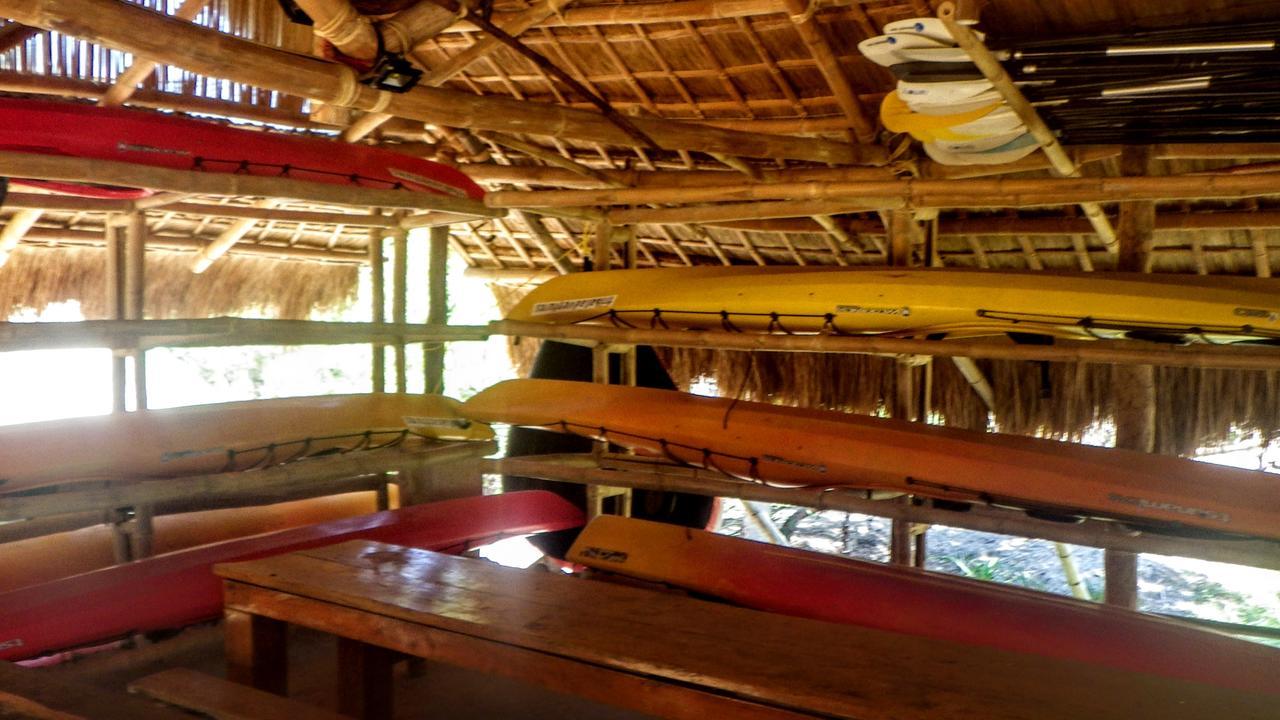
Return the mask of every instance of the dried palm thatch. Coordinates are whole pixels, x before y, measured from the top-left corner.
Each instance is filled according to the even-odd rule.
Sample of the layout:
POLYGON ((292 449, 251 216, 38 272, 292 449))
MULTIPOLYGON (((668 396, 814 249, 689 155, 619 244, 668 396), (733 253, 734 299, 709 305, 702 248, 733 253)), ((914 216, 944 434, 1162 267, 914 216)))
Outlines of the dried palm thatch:
MULTIPOLYGON (((996 391, 996 408, 991 413, 950 362, 935 359, 930 405, 943 425, 985 430, 990 423, 1001 432, 1035 435, 1075 441, 1113 416, 1116 385, 1112 366, 1057 363, 1022 363, 1007 361, 979 361, 979 365, 996 391)), ((714 380, 719 393, 757 401, 868 414, 882 412, 897 392, 896 360, 873 356, 794 353, 752 353, 670 348, 661 354, 679 386, 686 388, 698 379, 714 380)), ((1280 373, 1163 368, 1156 372, 1157 418, 1156 452, 1189 455, 1200 449, 1228 444, 1243 434, 1258 433, 1267 439, 1280 431, 1280 373)))
MULTIPOLYGON (((147 254, 146 311, 148 317, 159 318, 254 314, 287 319, 305 319, 317 312, 334 311, 349 307, 356 299, 358 272, 357 265, 289 261, 254 257, 228 256, 201 275, 190 273, 191 256, 185 253, 151 252, 147 254)), ((106 257, 103 248, 42 247, 25 245, 18 247, 0 273, 0 318, 25 309, 38 312, 55 303, 78 300, 86 319, 106 318, 106 257)))
MULTIPOLYGON (((534 338, 509 337, 507 341, 508 351, 512 364, 519 376, 527 377, 532 370, 534 359, 541 344, 541 340, 534 338)), ((500 313, 505 317, 534 287, 528 284, 512 285, 496 282, 488 284, 493 294, 500 313)))

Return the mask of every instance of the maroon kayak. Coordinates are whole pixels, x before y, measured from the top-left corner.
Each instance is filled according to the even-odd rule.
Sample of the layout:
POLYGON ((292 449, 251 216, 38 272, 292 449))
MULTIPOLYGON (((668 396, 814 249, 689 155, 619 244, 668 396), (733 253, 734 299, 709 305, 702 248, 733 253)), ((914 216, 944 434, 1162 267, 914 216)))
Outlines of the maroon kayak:
POLYGON ((222 611, 222 582, 210 570, 215 563, 246 560, 356 539, 363 539, 443 552, 459 552, 505 537, 579 527, 585 522, 581 511, 555 494, 544 491, 527 491, 444 501, 226 541, 136 561, 0 594, 0 660, 20 660, 141 632, 177 627, 217 617, 222 611))
MULTIPOLYGON (((629 518, 602 516, 595 518, 579 536, 567 559, 598 569, 676 586, 751 608, 951 642, 1073 661, 1236 689, 1280 696, 1280 650, 1172 620, 1115 607, 980 581, 801 550, 629 518)), ((1145 717, 1136 708, 1133 717, 1145 717)))
MULTIPOLYGON (((337 142, 309 135, 241 129, 221 124, 148 111, 100 107, 69 102, 0 98, 0 151, 79 157, 182 170, 289 178, 305 181, 482 199, 484 190, 456 168, 401 153, 366 145, 337 142)), ((96 197, 134 199, 151 194, 151 190, 14 178, 13 183, 69 194, 96 197)))

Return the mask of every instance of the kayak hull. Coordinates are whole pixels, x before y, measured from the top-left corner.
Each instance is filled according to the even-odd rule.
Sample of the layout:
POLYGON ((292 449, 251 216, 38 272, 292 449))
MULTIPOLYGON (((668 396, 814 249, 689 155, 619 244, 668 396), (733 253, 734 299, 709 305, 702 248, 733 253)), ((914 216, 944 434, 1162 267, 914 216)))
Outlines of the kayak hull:
POLYGON ((628 518, 601 516, 591 521, 568 554, 570 561, 648 581, 666 583, 753 608, 808 618, 1087 663, 1247 691, 1280 695, 1280 650, 1173 621, 1105 605, 909 568, 832 556, 628 518))
POLYGON ((775 267, 695 267, 579 273, 555 277, 536 288, 510 312, 507 319, 555 324, 591 323, 707 330, 870 333, 874 334, 972 336, 1016 332, 1081 338, 1120 337, 1134 333, 1217 341, 1280 339, 1280 283, 1272 279, 1106 272, 1066 273, 938 269, 775 267))
POLYGON ((444 501, 291 529, 194 548, 0 594, 0 660, 18 660, 136 633, 177 627, 218 617, 222 609, 222 582, 211 570, 216 563, 246 560, 350 540, 361 539, 453 553, 503 537, 574 527, 583 524, 582 512, 552 493, 533 491, 444 501))
MULTIPOLYGON (((424 159, 371 146, 331 141, 312 136, 248 130, 166 114, 118 108, 104 108, 75 103, 0 97, 0 151, 56 155, 121 162, 168 169, 276 177, 287 177, 302 181, 408 191, 480 199, 485 191, 457 169, 424 159)), ((33 185, 61 192, 101 197, 131 197, 126 189, 35 181, 33 185)))
POLYGON ((884 490, 971 503, 995 504, 1135 522, 1154 529, 1199 530, 1280 539, 1280 486, 1273 475, 1170 457, 1021 436, 981 432, 851 414, 700 396, 671 391, 546 380, 511 380, 489 387, 463 404, 460 412, 474 420, 535 427, 599 438, 689 464, 712 468, 751 481, 808 487, 847 487, 884 490))
POLYGON ((87 478, 113 479, 174 477, 227 471, 306 454, 387 442, 411 427, 415 433, 446 439, 488 439, 492 434, 485 428, 442 427, 434 419, 456 417, 456 401, 439 396, 371 394, 322 396, 225 403, 51 421, 0 427, 0 494, 32 489, 40 486, 87 478))

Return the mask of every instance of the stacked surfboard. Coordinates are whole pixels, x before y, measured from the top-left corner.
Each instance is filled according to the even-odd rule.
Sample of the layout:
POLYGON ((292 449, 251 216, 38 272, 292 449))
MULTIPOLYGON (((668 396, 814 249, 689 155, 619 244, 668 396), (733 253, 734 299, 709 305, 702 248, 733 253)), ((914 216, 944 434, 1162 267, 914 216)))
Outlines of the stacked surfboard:
MULTIPOLYGON (((1274 84, 1274 55, 1280 44, 1280 23, 1269 21, 1039 40, 1009 40, 989 46, 1010 77, 1064 144, 1244 141, 1269 142, 1279 137, 1273 118, 1280 107, 1280 92, 1274 84)), ((956 47, 947 28, 936 18, 917 18, 886 24, 883 35, 866 39, 858 46, 866 58, 891 70, 898 82, 882 103, 881 118, 886 128, 920 139, 930 157, 943 164, 1001 164, 1023 157, 1038 147, 1020 120, 961 48, 956 47)))

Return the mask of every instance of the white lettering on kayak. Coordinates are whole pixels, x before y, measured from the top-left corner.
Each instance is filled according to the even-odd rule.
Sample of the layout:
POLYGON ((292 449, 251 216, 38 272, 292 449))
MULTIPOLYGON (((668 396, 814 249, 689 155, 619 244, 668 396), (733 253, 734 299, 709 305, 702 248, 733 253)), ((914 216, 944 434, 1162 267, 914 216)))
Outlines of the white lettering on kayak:
POLYGON ((827 473, 827 466, 820 464, 807 463, 788 459, 773 455, 766 454, 761 457, 766 461, 795 467, 823 474, 827 473))
POLYGON ((1180 505, 1172 502, 1158 501, 1115 493, 1111 493, 1108 498, 1112 501, 1145 509, 1196 517, 1205 520, 1220 522, 1224 524, 1229 524, 1231 519, 1229 514, 1217 511, 1180 505))
POLYGON ((838 314, 862 314, 895 315, 905 317, 911 316, 911 310, 908 306, 885 307, 854 305, 837 305, 835 311, 838 314))
POLYGON ((549 315, 588 310, 606 309, 612 307, 616 299, 616 295, 590 298, 574 299, 550 302, 536 303, 533 308, 532 316, 549 315))

